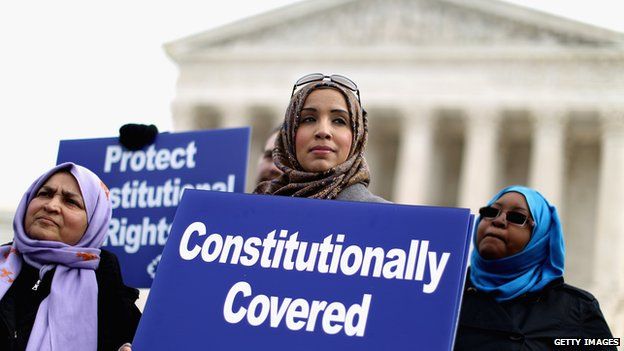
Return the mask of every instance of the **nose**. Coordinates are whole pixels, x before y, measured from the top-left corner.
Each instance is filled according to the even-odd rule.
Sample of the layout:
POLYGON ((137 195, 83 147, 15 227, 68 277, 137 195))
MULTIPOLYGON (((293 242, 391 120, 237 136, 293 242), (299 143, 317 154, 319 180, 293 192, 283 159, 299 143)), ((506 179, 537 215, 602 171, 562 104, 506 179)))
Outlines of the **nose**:
POLYGON ((54 196, 48 200, 44 205, 44 209, 49 212, 59 212, 60 210, 60 201, 57 196, 54 196))
POLYGON ((502 211, 500 211, 499 215, 496 217, 492 219, 492 224, 495 226, 503 228, 507 227, 506 212, 502 211))
POLYGON ((331 139, 332 136, 331 131, 331 126, 329 120, 329 118, 320 118, 319 123, 317 123, 317 127, 315 133, 315 138, 320 139, 331 139))

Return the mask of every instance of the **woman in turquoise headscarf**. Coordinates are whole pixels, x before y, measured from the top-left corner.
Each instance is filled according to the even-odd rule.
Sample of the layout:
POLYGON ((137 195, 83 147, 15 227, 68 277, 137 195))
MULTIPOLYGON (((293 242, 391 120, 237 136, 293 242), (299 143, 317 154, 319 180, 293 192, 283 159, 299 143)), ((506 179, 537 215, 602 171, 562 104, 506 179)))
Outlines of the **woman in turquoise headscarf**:
POLYGON ((563 283, 565 252, 562 228, 557 211, 538 191, 522 186, 511 186, 503 189, 490 200, 487 205, 479 210, 479 216, 475 225, 474 248, 471 257, 471 265, 467 278, 455 346, 455 350, 554 350, 554 338, 611 338, 611 333, 600 310, 598 302, 590 293, 563 283))

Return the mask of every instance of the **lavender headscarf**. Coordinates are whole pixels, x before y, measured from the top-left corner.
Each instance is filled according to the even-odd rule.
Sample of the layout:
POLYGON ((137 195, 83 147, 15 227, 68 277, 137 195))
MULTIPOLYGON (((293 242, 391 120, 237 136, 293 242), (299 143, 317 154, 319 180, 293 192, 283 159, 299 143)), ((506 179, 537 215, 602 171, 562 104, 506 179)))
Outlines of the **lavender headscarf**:
POLYGON ((40 279, 48 271, 56 267, 52 282, 50 294, 41 302, 27 346, 27 351, 36 350, 97 350, 97 307, 98 289, 95 272, 100 260, 100 248, 107 233, 112 211, 111 204, 108 198, 108 190, 104 184, 92 171, 70 162, 56 166, 38 178, 26 191, 17 209, 14 219, 14 245, 0 248, 0 299, 4 296, 21 270, 22 260, 39 269, 40 279), (84 200, 88 226, 82 238, 73 246, 61 242, 31 239, 24 230, 24 220, 28 205, 42 185, 53 175, 60 171, 69 171, 77 181, 84 200))

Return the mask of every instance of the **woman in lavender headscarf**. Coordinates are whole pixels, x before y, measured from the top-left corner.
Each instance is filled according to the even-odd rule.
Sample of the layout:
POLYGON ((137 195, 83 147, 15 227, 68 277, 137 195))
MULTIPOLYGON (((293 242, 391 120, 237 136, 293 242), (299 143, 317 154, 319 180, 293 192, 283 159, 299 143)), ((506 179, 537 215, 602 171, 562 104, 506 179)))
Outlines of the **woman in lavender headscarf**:
POLYGON ((0 247, 0 350, 116 350, 124 343, 132 340, 141 314, 134 304, 138 296, 138 291, 123 284, 117 259, 114 255, 100 249, 107 232, 111 215, 111 206, 106 186, 92 171, 72 163, 64 163, 53 168, 37 179, 25 193, 17 209, 14 220, 14 240, 12 244, 0 247))

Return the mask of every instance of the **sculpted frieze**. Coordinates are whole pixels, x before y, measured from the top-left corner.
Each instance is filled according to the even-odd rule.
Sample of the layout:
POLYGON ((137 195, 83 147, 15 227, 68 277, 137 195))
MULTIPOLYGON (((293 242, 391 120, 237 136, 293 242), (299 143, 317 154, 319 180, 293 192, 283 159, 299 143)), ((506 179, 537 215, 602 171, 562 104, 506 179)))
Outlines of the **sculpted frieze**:
POLYGON ((216 42, 207 43, 207 48, 224 48, 285 47, 360 47, 435 46, 522 45, 553 47, 580 46, 602 46, 608 43, 564 32, 558 32, 545 26, 500 15, 494 12, 439 0, 360 0, 337 5, 328 9, 313 11, 301 17, 282 22, 278 17, 273 25, 216 42))

